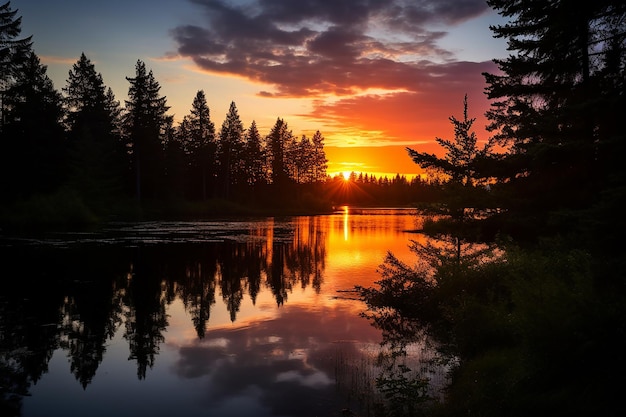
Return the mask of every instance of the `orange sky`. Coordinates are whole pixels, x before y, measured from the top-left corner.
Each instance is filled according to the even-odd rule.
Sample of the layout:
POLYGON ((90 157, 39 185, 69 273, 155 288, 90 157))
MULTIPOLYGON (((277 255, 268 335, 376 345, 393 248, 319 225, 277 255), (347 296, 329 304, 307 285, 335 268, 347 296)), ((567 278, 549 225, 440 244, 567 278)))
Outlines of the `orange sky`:
POLYGON ((408 177, 412 177, 421 173, 419 168, 408 156, 404 147, 400 146, 368 147, 342 147, 328 146, 326 149, 326 154, 329 161, 329 167, 328 171, 332 175, 338 172, 360 172, 373 174, 378 177, 383 176, 387 176, 390 178, 397 173, 402 173, 408 177))
POLYGON ((420 172, 406 154, 405 147, 436 153, 439 149, 434 141, 436 137, 453 138, 449 116, 462 117, 464 95, 468 94, 469 116, 477 118, 474 128, 480 140, 486 140, 484 112, 488 109, 482 72, 496 72, 492 59, 507 56, 504 41, 494 40, 488 26, 504 22, 481 0, 454 0, 427 0, 420 2, 401 0, 370 1, 362 0, 184 0, 173 2, 169 0, 111 0, 104 2, 29 0, 12 0, 11 5, 22 17, 22 36, 33 35, 34 49, 48 68, 48 73, 59 91, 65 86, 70 68, 84 51, 123 106, 137 59, 143 60, 159 82, 176 121, 180 121, 189 111, 196 92, 204 89, 214 124, 220 128, 231 102, 235 102, 245 128, 255 121, 262 135, 267 134, 278 117, 284 119, 297 137, 320 130, 325 139, 330 174, 345 171, 369 172, 379 175, 413 175, 420 172))
MULTIPOLYGON (((330 126, 332 134, 326 148, 327 156, 329 160, 329 172, 333 173, 347 171, 366 172, 390 176, 399 173, 412 176, 423 172, 408 156, 405 147, 424 152, 441 154, 441 148, 434 141, 435 137, 454 138, 454 132, 449 117, 453 115, 459 119, 463 117, 463 93, 459 94, 454 85, 446 90, 441 84, 437 90, 418 93, 405 92, 382 95, 370 95, 344 99, 334 104, 317 106, 311 115, 325 121, 330 126)), ((489 134, 485 129, 487 122, 484 114, 490 105, 482 91, 484 83, 478 70, 466 78, 476 77, 474 81, 468 79, 465 92, 468 96, 468 117, 476 118, 473 127, 480 141, 488 140, 489 134)))

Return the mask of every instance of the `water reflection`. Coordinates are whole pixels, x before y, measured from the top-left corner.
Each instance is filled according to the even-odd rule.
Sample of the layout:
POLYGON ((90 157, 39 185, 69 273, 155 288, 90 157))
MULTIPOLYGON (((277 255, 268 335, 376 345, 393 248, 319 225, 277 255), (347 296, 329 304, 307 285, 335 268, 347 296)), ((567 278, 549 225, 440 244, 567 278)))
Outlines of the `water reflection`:
POLYGON ((376 269, 389 249, 401 257, 408 252, 408 236, 402 231, 414 228, 414 218, 407 213, 353 213, 346 208, 335 215, 233 222, 118 224, 97 233, 3 239, 4 271, 18 271, 6 276, 0 302, 0 388, 2 415, 36 415, 46 409, 46 415, 69 415, 81 404, 80 414, 124 415, 137 413, 107 399, 115 392, 130 399, 153 392, 155 383, 167 392, 142 404, 141 414, 166 415, 176 412, 189 416, 206 414, 208 407, 219 415, 327 415, 350 404, 337 397, 337 357, 356 359, 364 355, 381 341, 381 333, 357 315, 363 305, 336 297, 337 291, 377 281, 376 269), (131 368, 142 386, 121 379, 131 368), (67 375, 74 379, 83 392, 72 391, 67 375), (194 397, 190 404, 175 399, 194 397))
MULTIPOLYGON (((209 337, 181 347, 179 360, 174 364, 175 371, 181 378, 192 380, 205 387, 207 396, 202 399, 211 409, 219 409, 233 397, 245 397, 253 393, 258 406, 268 410, 269 415, 327 415, 332 408, 335 394, 335 362, 338 345, 349 338, 371 341, 377 340, 377 332, 370 327, 353 326, 358 319, 341 308, 328 312, 312 312, 301 306, 289 309, 289 319, 281 319, 250 322, 246 326, 234 328, 229 326, 213 329, 209 337), (359 328, 362 332, 351 330, 359 328)), ((335 404, 335 410, 339 409, 339 404, 335 404)), ((347 343, 354 349, 355 344, 347 343)))

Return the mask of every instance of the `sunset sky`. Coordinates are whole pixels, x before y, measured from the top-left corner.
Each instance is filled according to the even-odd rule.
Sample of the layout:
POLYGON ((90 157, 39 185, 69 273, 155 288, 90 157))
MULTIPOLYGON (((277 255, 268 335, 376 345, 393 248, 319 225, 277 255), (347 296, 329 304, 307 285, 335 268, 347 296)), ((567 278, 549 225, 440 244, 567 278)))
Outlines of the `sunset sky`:
POLYGON ((11 5, 22 17, 22 36, 33 35, 34 49, 48 69, 48 73, 59 90, 65 86, 69 71, 83 51, 123 105, 129 85, 125 78, 134 76, 136 62, 140 58, 154 74, 177 122, 189 113, 196 91, 204 90, 214 123, 220 128, 232 100, 236 104, 245 129, 255 120, 261 134, 266 135, 278 117, 284 119, 297 137, 320 130, 324 137, 330 173, 357 171, 391 176, 397 173, 411 176, 421 172, 405 152, 406 145, 416 150, 440 153, 434 137, 453 138, 449 116, 462 117, 464 95, 468 94, 469 116, 478 118, 473 126, 480 140, 487 140, 485 112, 488 108, 482 71, 496 72, 492 59, 507 56, 505 41, 492 37, 489 25, 504 23, 483 0, 122 0, 95 1, 75 0, 12 0, 11 5))

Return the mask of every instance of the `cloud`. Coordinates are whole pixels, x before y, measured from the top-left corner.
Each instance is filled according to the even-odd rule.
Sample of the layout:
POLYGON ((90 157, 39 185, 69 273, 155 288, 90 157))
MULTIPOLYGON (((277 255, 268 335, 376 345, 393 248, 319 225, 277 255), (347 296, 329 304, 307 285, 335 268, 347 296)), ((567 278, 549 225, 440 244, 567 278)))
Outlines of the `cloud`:
POLYGON ((484 0, 341 0, 308 0, 298 1, 276 0, 254 0, 250 3, 236 3, 223 0, 190 0, 202 10, 203 22, 199 25, 180 25, 170 32, 177 45, 176 55, 190 59, 203 70, 212 73, 242 76, 252 81, 272 86, 273 91, 262 91, 261 96, 300 97, 348 96, 362 92, 371 88, 414 91, 449 71, 446 65, 455 58, 452 53, 437 46, 437 41, 445 35, 444 31, 433 29, 445 24, 450 25, 458 24, 486 12, 488 8, 484 0))
MULTIPOLYGON (((435 137, 453 137, 452 124, 446 132, 440 129, 452 115, 461 119, 463 115, 463 95, 468 94, 468 114, 470 118, 476 118, 473 129, 481 140, 485 140, 489 137, 485 129, 487 122, 484 114, 489 107, 489 102, 483 92, 484 82, 481 71, 495 71, 495 64, 490 62, 480 63, 460 62, 446 65, 433 66, 423 72, 430 73, 435 80, 416 82, 410 90, 393 92, 384 94, 368 94, 342 98, 334 101, 316 100, 313 105, 313 110, 308 114, 300 115, 316 122, 322 122, 331 128, 335 128, 334 136, 339 136, 344 143, 348 143, 347 138, 352 138, 352 144, 356 146, 414 145, 420 142, 429 142, 434 145, 435 137), (365 133, 369 136, 359 139, 365 133)), ((428 150, 439 153, 435 145, 428 150)))

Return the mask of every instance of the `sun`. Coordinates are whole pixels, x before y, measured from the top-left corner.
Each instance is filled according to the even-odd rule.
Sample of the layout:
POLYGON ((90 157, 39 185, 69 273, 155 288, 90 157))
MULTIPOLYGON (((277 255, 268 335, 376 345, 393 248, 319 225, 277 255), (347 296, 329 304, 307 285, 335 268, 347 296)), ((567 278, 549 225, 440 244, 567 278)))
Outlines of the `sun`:
POLYGON ((369 195, 366 189, 366 185, 361 183, 358 179, 359 177, 355 171, 338 171, 333 178, 336 179, 331 182, 331 186, 328 191, 328 198, 335 206, 340 205, 350 205, 357 201, 372 201, 372 196, 369 195))

